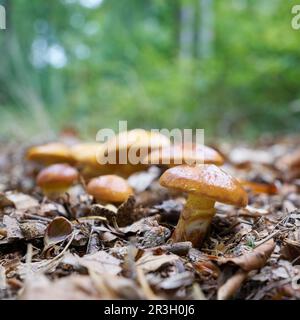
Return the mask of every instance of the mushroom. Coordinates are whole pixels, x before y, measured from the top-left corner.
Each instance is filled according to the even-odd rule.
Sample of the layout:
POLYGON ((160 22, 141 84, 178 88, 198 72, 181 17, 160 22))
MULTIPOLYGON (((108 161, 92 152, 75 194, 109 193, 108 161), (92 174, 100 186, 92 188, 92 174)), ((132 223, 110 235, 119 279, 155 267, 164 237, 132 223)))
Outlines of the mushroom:
POLYGON ((170 140, 166 136, 156 132, 148 131, 141 129, 133 129, 135 130, 125 131, 120 133, 107 141, 103 146, 103 150, 98 153, 97 158, 101 164, 103 159, 107 159, 111 162, 109 164, 116 174, 126 177, 130 176, 132 173, 145 170, 147 166, 141 162, 145 155, 154 150, 170 145, 170 140), (127 162, 123 162, 122 156, 126 156, 127 162), (135 161, 131 161, 133 157, 135 161))
POLYGON ((218 167, 214 165, 202 164, 204 165, 191 166, 183 165, 174 167, 166 170, 160 179, 160 184, 165 187, 179 190, 188 194, 188 197, 182 213, 181 214, 178 223, 172 236, 173 242, 187 241, 191 241, 195 247, 200 247, 207 232, 215 212, 214 206, 216 201, 237 206, 246 207, 248 200, 247 194, 238 181, 229 175, 218 167))
POLYGON ((67 163, 72 164, 74 163, 74 159, 69 148, 65 145, 62 143, 56 142, 52 142, 54 143, 50 143, 38 146, 32 147, 27 151, 26 157, 28 160, 40 163, 44 165, 48 165, 58 163, 67 163))
POLYGON ((77 144, 71 147, 71 153, 76 162, 77 167, 79 168, 83 177, 87 179, 101 175, 108 174, 113 172, 113 168, 108 165, 103 165, 99 164, 97 160, 97 155, 99 151, 100 153, 103 147, 102 144, 93 142, 86 142, 84 143, 77 144))
POLYGON ((87 192, 95 198, 97 202, 102 203, 121 203, 127 200, 133 193, 131 188, 125 179, 116 175, 104 175, 99 177, 91 179, 87 186, 87 192))
POLYGON ((208 164, 223 165, 224 161, 223 157, 215 150, 207 146, 199 144, 193 143, 186 143, 184 144, 178 144, 170 146, 157 150, 153 151, 143 159, 143 163, 150 164, 165 165, 168 167, 172 167, 181 164, 191 164, 193 165, 203 163, 208 164))
POLYGON ((74 168, 67 164, 55 164, 47 167, 40 171, 38 175, 36 180, 37 184, 42 190, 45 195, 51 198, 54 198, 61 195, 67 191, 78 179, 78 171, 74 168))

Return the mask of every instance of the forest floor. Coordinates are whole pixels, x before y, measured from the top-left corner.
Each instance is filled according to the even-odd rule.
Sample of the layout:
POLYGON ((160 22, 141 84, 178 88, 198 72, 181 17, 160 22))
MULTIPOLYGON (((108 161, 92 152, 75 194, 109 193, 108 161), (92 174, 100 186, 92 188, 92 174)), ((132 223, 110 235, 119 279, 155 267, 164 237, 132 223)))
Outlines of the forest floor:
POLYGON ((240 180, 246 181, 249 203, 245 209, 221 204, 216 205, 217 210, 209 234, 201 248, 193 248, 189 242, 171 243, 170 238, 186 199, 184 195, 170 192, 158 184, 160 169, 153 167, 130 178, 130 182, 137 192, 118 208, 106 207, 94 203, 92 197, 86 193, 84 185, 78 185, 72 188, 67 195, 54 201, 45 198, 35 184, 35 166, 24 159, 25 147, 0 144, 0 299, 218 299, 275 300, 300 298, 300 156, 297 163, 295 151, 300 144, 300 137, 288 137, 279 139, 266 139, 250 146, 241 144, 217 143, 213 146, 223 154, 226 160, 223 169, 240 180))

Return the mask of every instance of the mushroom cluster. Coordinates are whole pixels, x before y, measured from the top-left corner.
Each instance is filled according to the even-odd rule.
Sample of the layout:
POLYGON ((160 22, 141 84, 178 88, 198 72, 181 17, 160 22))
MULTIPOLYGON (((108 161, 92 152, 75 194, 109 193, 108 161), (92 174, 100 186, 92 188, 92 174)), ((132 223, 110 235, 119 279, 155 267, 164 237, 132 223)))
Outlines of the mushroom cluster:
POLYGON ((162 174, 159 180, 161 186, 187 195, 187 200, 172 236, 173 242, 190 241, 196 247, 200 247, 208 231, 215 212, 215 201, 242 207, 247 206, 247 195, 240 183, 224 171, 218 167, 224 164, 224 158, 215 150, 207 146, 193 143, 172 144, 169 138, 159 133, 147 131, 142 129, 136 129, 128 131, 122 132, 103 143, 76 143, 70 147, 60 142, 56 142, 30 148, 27 153, 27 159, 46 166, 40 172, 37 177, 36 182, 46 196, 50 198, 64 194, 71 186, 79 181, 79 176, 86 181, 86 189, 96 202, 102 204, 121 204, 129 198, 134 192, 126 179, 131 175, 139 171, 143 171, 151 165, 159 166, 162 174))

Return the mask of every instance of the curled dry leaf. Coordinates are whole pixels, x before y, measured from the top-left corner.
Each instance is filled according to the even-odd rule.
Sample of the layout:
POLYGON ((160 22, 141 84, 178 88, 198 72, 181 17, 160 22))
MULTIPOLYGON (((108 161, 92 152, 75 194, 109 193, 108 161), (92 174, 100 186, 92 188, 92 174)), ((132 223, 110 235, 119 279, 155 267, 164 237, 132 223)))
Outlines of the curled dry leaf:
POLYGON ((275 248, 275 243, 273 239, 270 239, 270 240, 264 243, 256 248, 251 252, 238 257, 230 258, 220 258, 219 257, 218 262, 222 264, 228 263, 232 263, 238 266, 245 271, 249 271, 259 269, 263 267, 266 263, 268 259, 271 255, 275 248))
POLYGON ((287 238, 287 239, 284 240, 283 245, 280 252, 283 258, 286 259, 290 261, 294 261, 296 259, 300 259, 300 243, 299 241, 295 241, 287 238))
POLYGON ((69 237, 73 230, 73 226, 70 221, 63 217, 56 217, 51 221, 46 230, 46 232, 44 238, 44 242, 45 248, 48 248, 65 240, 69 237))

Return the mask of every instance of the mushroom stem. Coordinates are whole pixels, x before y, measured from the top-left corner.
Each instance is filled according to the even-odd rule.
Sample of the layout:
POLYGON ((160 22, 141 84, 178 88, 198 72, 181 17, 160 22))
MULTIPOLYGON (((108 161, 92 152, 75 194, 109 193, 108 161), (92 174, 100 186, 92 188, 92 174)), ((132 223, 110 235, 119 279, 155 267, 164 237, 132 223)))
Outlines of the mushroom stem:
POLYGON ((199 247, 202 243, 206 235, 210 225, 212 219, 215 213, 214 205, 215 201, 208 198, 202 196, 198 196, 190 194, 188 198, 182 213, 181 214, 178 223, 172 236, 174 242, 188 241, 192 242, 194 247, 199 247))
POLYGON ((60 188, 42 188, 42 190, 45 196, 50 199, 55 199, 64 195, 69 189, 70 188, 62 187, 60 188))

